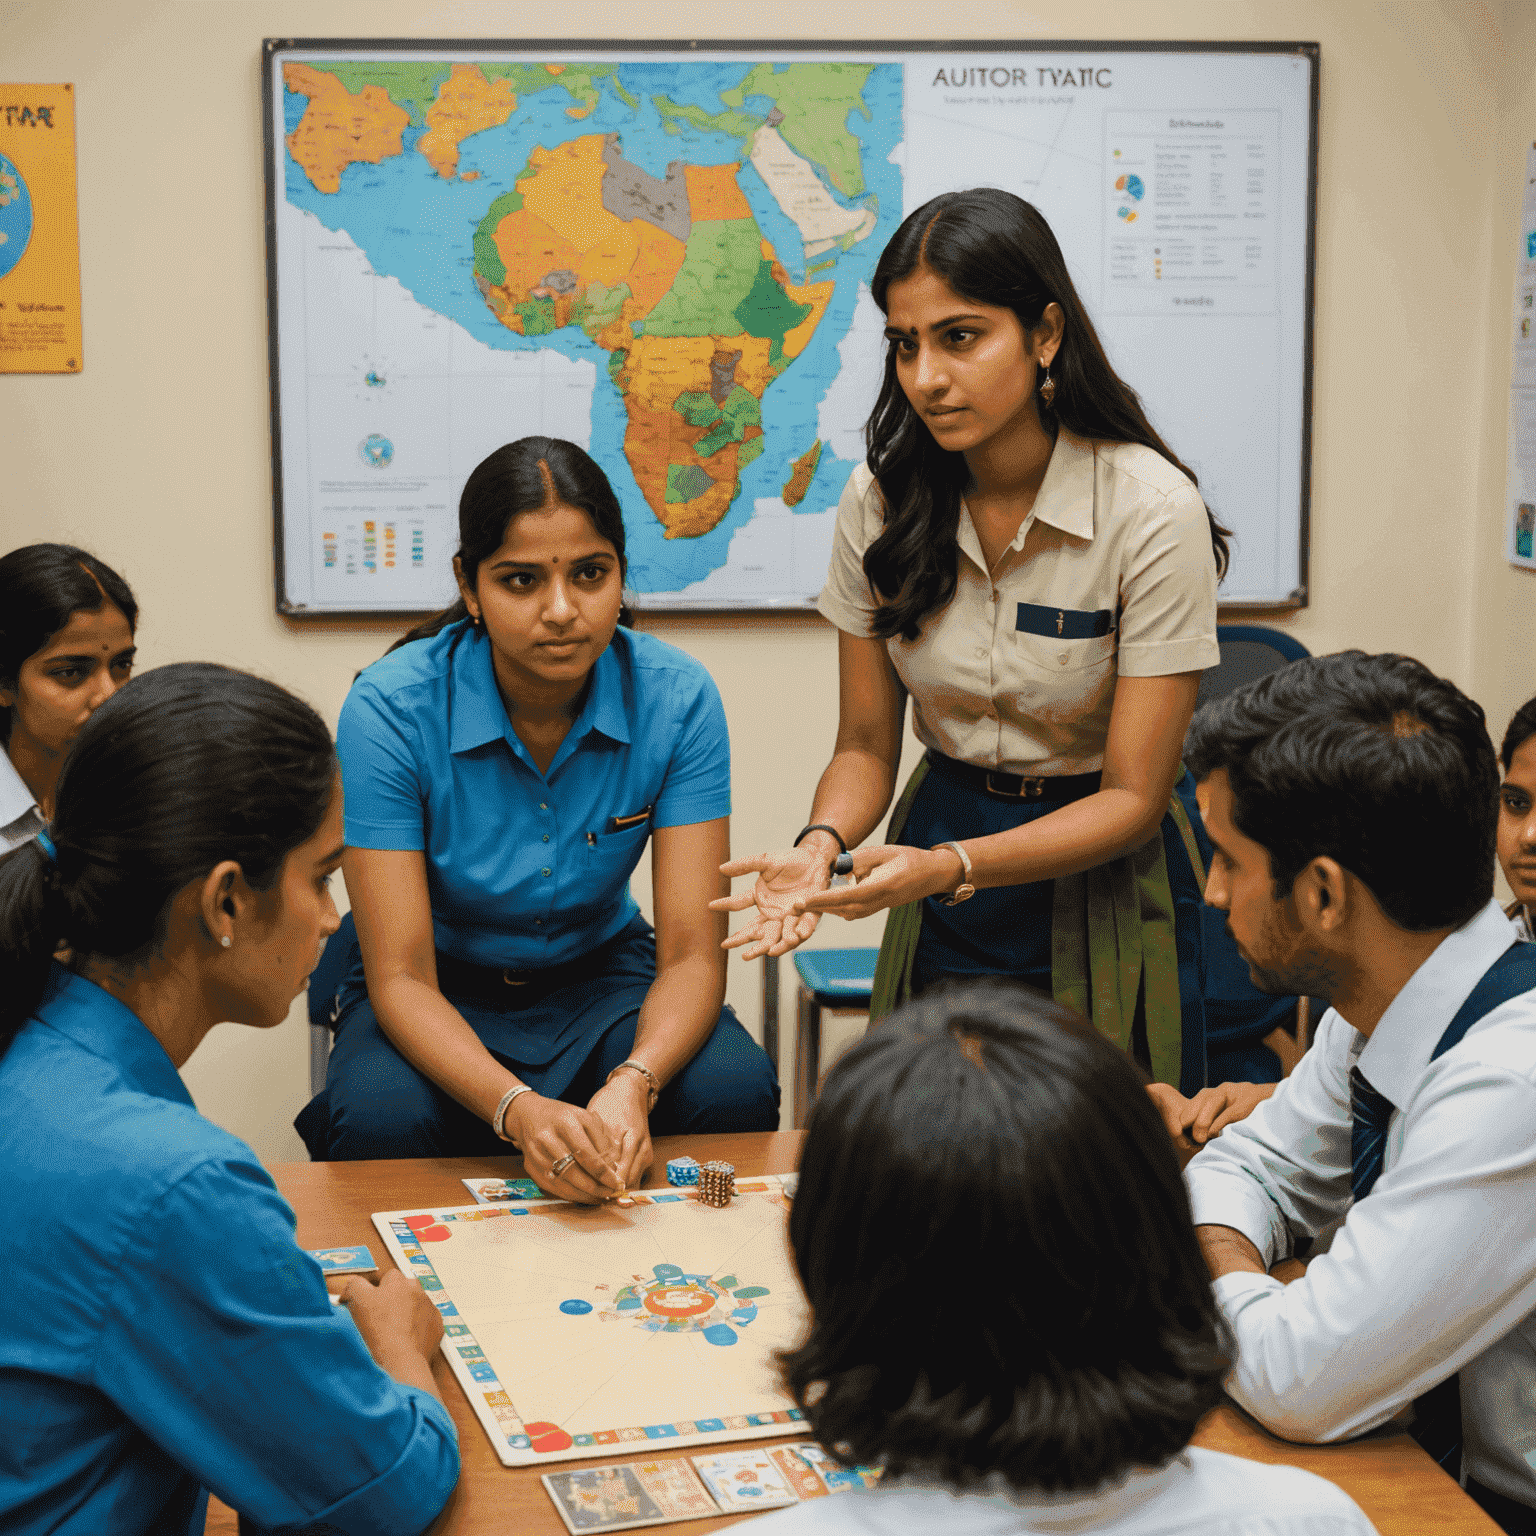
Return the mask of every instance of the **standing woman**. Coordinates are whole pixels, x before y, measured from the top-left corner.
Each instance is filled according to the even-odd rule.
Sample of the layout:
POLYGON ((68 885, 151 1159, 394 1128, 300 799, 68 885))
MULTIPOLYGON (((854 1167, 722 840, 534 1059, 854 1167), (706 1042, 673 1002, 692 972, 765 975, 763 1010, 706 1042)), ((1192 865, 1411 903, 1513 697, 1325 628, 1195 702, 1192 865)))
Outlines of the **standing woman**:
POLYGON ((0 857, 33 839, 53 816, 55 787, 65 755, 87 719, 126 681, 134 664, 137 605, 129 587, 115 571, 84 551, 64 544, 42 543, 15 549, 0 558, 0 747, 0 857))
POLYGON ((338 1032, 325 1088, 295 1122, 317 1160, 499 1154, 514 1141, 541 1187, 565 1198, 594 1203, 640 1181, 652 1160, 650 1133, 775 1129, 779 1088, 767 1057, 725 1007, 724 922, 708 906, 727 886, 716 871, 728 852, 729 748, 720 696, 704 668, 686 654, 623 625, 624 530, 620 506, 599 467, 573 443, 533 436, 498 449, 471 473, 460 500, 459 601, 361 674, 343 708, 337 737, 347 795, 345 872, 361 955, 334 1001, 338 1032), (649 840, 652 844, 655 934, 629 895, 629 879, 649 840))
POLYGON ((759 873, 754 891, 716 904, 726 911, 756 905, 759 917, 727 941, 748 956, 784 953, 808 937, 823 911, 855 918, 891 908, 874 984, 874 1018, 942 976, 1008 975, 1032 984, 1088 1015, 1101 1032, 1142 1059, 1158 1079, 1191 1091, 1205 1082, 1199 920, 1201 874, 1186 808, 1174 792, 1201 671, 1217 663, 1216 583, 1228 560, 1225 533, 1207 512, 1191 474, 1156 435, 1131 388, 1115 375, 1073 286, 1056 239, 1035 207, 1004 191, 985 189, 941 195, 907 218, 879 261, 872 290, 888 321, 885 380, 868 428, 868 463, 851 476, 839 508, 831 567, 818 607, 838 628, 841 709, 836 747, 794 850, 730 862, 726 874, 759 873), (850 888, 827 890, 833 861, 873 833, 892 801, 908 693, 925 755, 896 806, 885 847, 858 848, 850 888))

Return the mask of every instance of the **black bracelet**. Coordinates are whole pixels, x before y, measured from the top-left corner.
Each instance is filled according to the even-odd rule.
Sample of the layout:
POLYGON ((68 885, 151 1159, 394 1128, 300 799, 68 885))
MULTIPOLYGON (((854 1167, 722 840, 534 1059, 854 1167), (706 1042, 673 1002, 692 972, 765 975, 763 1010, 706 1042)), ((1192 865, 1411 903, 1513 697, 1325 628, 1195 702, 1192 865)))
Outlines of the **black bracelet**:
POLYGON ((835 838, 842 853, 846 855, 849 851, 845 841, 835 828, 826 824, 812 824, 805 827, 796 837, 793 846, 798 847, 801 841, 812 831, 822 831, 830 834, 835 838))

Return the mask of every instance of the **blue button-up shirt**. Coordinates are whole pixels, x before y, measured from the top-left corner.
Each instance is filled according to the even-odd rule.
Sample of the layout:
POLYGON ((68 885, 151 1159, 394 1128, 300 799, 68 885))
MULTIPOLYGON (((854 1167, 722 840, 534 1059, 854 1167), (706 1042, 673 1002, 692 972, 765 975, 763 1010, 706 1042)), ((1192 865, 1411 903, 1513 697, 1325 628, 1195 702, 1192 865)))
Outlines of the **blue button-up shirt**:
POLYGON ((6 1206, 6 1300, 0 1323, 0 1524, 6 1532, 176 1536, 203 1531, 207 1488, 262 1528, 325 1522, 328 1530, 404 1534, 420 1532, 444 1503, 459 1474, 458 1437, 446 1409, 427 1393, 395 1382, 373 1362, 350 1318, 330 1304, 318 1265, 294 1245, 294 1215, 249 1147, 200 1117, 163 1048, 132 1012, 95 985, 56 966, 41 1004, 0 1063, 0 1183, 6 1206))
POLYGON ((622 931, 637 911, 628 882, 652 828, 689 825, 729 815, 729 737, 718 691, 702 664, 657 638, 621 628, 595 665, 584 705, 544 775, 517 736, 495 681, 489 639, 465 621, 389 654, 363 671, 348 695, 336 733, 344 783, 346 840, 354 848, 424 851, 437 948, 456 958, 488 966, 543 968, 573 960, 622 931))

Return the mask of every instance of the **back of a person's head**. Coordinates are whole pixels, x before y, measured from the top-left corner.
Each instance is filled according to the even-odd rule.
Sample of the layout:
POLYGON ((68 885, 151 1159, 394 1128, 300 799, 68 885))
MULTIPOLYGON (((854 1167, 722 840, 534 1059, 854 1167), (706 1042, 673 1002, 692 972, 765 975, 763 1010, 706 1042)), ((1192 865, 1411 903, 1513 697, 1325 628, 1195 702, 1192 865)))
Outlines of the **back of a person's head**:
POLYGON ((61 770, 48 842, 38 839, 0 863, 0 956, 6 979, 0 991, 0 1056, 40 1000, 52 955, 62 943, 79 959, 94 957, 134 969, 163 945, 170 902, 184 887, 227 859, 236 862, 252 891, 266 892, 277 882, 287 853, 317 832, 333 794, 334 752, 328 730, 313 709, 271 681, 210 663, 180 663, 149 671, 131 680, 88 719, 61 770))
POLYGON ((790 1225, 791 1245, 814 1320, 804 1344, 782 1356, 786 1380, 821 1443, 850 1462, 882 1462, 892 1475, 915 1474, 963 1487, 995 1473, 1018 1489, 1088 1489, 1137 1466, 1159 1466, 1185 1448, 1201 1415, 1217 1402, 1228 1363, 1225 1340, 1170 1141, 1131 1064, 1074 1013, 1020 987, 979 983, 938 991, 899 1010, 848 1053, 830 1074, 811 1118, 790 1225))
POLYGON ((1268 850, 1277 897, 1288 895, 1298 874, 1316 857, 1330 857, 1366 885, 1389 920, 1404 929, 1421 933, 1460 925, 1474 916, 1493 895, 1499 773, 1482 709, 1455 686, 1406 655, 1348 652, 1299 660, 1201 708, 1189 730, 1184 759, 1197 780, 1225 770, 1231 787, 1236 829, 1268 850))

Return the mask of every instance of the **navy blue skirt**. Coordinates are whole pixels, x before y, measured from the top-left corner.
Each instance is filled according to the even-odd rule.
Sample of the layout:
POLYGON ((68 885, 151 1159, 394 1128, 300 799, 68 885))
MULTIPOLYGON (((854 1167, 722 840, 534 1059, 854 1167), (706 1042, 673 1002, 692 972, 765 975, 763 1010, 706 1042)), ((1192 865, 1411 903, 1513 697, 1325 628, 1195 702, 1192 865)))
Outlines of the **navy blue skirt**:
MULTIPOLYGON (((1026 983, 1050 996, 1054 880, 979 890, 971 899, 950 908, 934 897, 926 898, 912 976, 914 994, 944 977, 1003 976, 1026 983)), ((1073 799, 1051 801, 1002 799, 946 771, 943 759, 929 753, 931 770, 919 787, 897 842, 905 846, 927 847, 1009 831, 1052 814, 1073 799)), ((1165 814, 1161 828, 1170 887, 1174 901, 1181 1015, 1180 1091, 1191 1094, 1206 1084, 1206 1056, 1203 993, 1202 892, 1174 818, 1165 814)), ((1193 812, 1193 783, 1186 772, 1176 792, 1193 812)), ((1076 800, 1096 792, 1096 785, 1086 782, 1076 800)))

